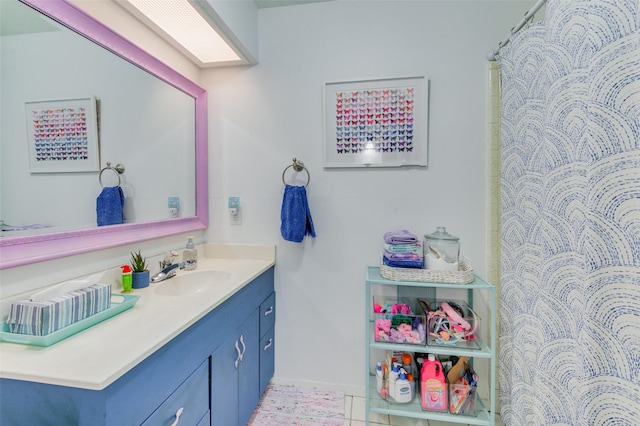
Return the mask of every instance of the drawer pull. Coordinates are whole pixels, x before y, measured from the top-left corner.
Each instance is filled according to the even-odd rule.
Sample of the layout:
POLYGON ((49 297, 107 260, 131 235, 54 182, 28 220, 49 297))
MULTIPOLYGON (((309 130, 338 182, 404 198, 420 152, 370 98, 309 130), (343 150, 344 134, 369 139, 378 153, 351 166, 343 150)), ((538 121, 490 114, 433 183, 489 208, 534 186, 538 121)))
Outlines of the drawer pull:
POLYGON ((242 361, 246 350, 246 346, 243 339, 243 335, 241 335, 240 340, 241 343, 243 348, 242 351, 242 353, 240 355, 240 361, 242 361))
POLYGON ((272 338, 270 338, 268 344, 264 346, 263 350, 265 351, 269 349, 272 345, 273 343, 272 338))
POLYGON ((235 344, 235 348, 237 352, 238 356, 235 361, 235 367, 237 370, 239 362, 242 360, 242 354, 240 350, 238 345, 238 341, 236 340, 235 344))
POLYGON ((274 310, 273 306, 270 306, 268 310, 265 311, 264 316, 267 316, 274 312, 272 311, 274 310))
POLYGON ((184 407, 180 407, 176 413, 175 416, 175 421, 170 425, 173 426, 177 426, 179 421, 179 419, 182 414, 184 410, 184 407))

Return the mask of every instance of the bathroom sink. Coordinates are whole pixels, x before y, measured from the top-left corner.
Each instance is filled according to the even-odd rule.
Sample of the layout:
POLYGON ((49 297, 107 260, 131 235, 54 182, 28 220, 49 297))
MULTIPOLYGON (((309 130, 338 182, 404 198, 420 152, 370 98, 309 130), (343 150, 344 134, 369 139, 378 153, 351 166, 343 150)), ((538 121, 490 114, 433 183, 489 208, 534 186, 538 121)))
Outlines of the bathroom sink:
POLYGON ((175 277, 159 283, 156 288, 156 293, 162 295, 178 296, 204 292, 213 286, 221 284, 229 280, 229 272, 213 270, 204 270, 180 274, 175 277))

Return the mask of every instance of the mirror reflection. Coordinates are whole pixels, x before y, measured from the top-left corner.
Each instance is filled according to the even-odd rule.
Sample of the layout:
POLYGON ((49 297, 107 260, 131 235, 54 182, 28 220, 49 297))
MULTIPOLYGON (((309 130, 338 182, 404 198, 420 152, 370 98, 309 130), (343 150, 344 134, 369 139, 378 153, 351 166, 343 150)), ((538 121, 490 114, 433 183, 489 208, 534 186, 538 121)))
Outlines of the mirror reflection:
POLYGON ((0 43, 1 84, 0 115, 0 218, 3 223, 2 238, 7 237, 92 228, 97 226, 96 201, 104 187, 120 186, 125 197, 124 208, 125 224, 196 216, 195 99, 190 96, 16 0, 4 0, 0 2, 2 21, 0 43), (74 171, 61 161, 46 172, 35 172, 30 165, 30 145, 36 142, 27 130, 30 123, 28 104, 44 102, 48 105, 64 105, 67 100, 95 98, 98 149, 96 153, 98 167, 90 171, 74 171), (100 184, 99 175, 108 162, 125 165, 125 173, 104 172, 100 184), (178 199, 178 213, 169 207, 178 199))

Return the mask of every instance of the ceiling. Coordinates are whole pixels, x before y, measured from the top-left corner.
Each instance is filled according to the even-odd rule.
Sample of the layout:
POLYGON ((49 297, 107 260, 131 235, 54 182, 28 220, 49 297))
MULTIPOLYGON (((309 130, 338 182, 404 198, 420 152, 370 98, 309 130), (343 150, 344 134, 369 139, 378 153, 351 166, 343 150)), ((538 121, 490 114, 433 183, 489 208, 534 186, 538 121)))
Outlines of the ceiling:
POLYGON ((332 0, 253 0, 259 9, 274 7, 289 6, 303 4, 330 1, 332 0))

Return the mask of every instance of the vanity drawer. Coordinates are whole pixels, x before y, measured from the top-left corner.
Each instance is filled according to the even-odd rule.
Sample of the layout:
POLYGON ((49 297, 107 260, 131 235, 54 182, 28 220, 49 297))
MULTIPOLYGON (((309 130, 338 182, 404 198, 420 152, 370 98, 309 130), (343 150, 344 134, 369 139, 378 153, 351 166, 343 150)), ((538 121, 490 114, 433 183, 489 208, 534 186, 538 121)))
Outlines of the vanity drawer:
POLYGON ((148 418, 144 421, 143 426, 172 425, 176 420, 177 414, 180 412, 178 424, 188 426, 195 426, 200 424, 209 408, 208 404, 209 394, 208 390, 209 378, 209 363, 208 360, 200 365, 178 388, 172 395, 167 398, 157 410, 148 418))
POLYGON ((260 346, 259 344, 260 354, 259 387, 260 395, 262 395, 274 374, 275 345, 274 328, 270 328, 260 340, 260 346))
POLYGON ((260 305, 260 337, 262 338, 266 332, 274 327, 276 315, 276 304, 275 291, 260 305))

